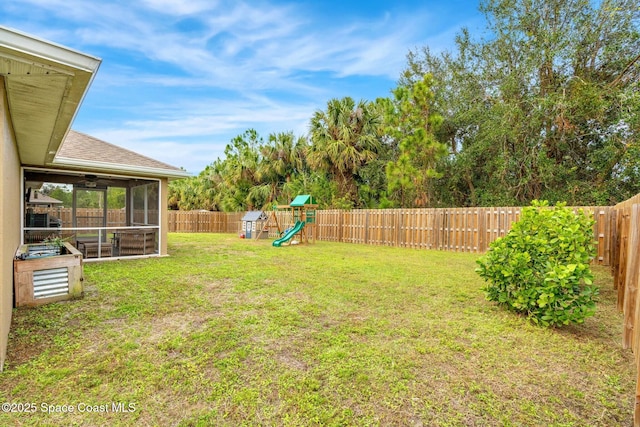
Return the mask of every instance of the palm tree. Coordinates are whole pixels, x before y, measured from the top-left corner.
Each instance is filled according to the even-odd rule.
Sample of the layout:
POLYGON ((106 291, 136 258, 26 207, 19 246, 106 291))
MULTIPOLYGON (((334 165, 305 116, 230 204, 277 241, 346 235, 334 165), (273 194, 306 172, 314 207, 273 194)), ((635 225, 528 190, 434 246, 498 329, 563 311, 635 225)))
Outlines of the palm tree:
POLYGON ((231 143, 225 147, 225 160, 219 160, 214 163, 215 172, 214 177, 219 200, 219 206, 225 211, 238 211, 260 207, 264 201, 249 192, 254 186, 259 184, 257 177, 257 171, 259 160, 259 153, 258 148, 262 140, 254 129, 249 129, 244 133, 232 139, 231 143))
POLYGON ((286 193, 289 185, 296 176, 302 172, 304 165, 304 154, 307 144, 306 138, 302 137, 296 138, 292 132, 283 132, 276 134, 270 134, 268 143, 260 147, 261 159, 256 174, 259 180, 262 184, 261 188, 254 190, 264 196, 267 204, 280 199, 288 199, 292 196, 286 193))
POLYGON ((356 174, 359 168, 368 162, 377 158, 380 147, 380 137, 382 133, 382 116, 376 105, 370 102, 361 101, 356 104, 352 98, 347 97, 340 99, 333 99, 328 102, 326 111, 316 111, 311 119, 310 130, 312 144, 309 149, 308 161, 315 170, 328 174, 331 179, 335 180, 338 188, 338 198, 348 198, 357 203, 355 199, 357 192, 356 174))

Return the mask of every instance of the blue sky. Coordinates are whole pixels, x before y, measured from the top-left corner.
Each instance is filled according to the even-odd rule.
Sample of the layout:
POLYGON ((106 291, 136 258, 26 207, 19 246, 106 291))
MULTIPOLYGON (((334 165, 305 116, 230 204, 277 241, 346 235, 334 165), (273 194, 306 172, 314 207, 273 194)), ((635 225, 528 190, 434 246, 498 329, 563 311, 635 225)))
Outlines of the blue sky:
POLYGON ((0 24, 102 58, 102 64, 73 124, 74 129, 187 170, 195 175, 223 154, 225 145, 248 128, 255 128, 265 140, 273 132, 293 131, 297 135, 306 135, 313 111, 326 109, 327 100, 349 96, 357 100, 389 96, 395 86, 409 50, 428 45, 433 52, 452 50, 456 33, 465 26, 475 35, 485 26, 476 0, 340 1, 111 0, 20 0, 0 2, 0 24))

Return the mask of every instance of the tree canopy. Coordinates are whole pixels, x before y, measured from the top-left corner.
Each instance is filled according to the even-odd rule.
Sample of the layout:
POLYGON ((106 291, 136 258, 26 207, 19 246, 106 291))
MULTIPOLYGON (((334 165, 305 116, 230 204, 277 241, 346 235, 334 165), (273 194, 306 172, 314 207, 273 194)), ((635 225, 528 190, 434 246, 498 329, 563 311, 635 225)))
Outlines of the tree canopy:
POLYGON ((197 177, 172 183, 170 190, 170 206, 182 209, 245 210, 288 201, 297 194, 312 193, 323 207, 415 207, 525 205, 536 198, 576 205, 613 204, 640 192, 640 9, 634 0, 485 0, 479 5, 487 24, 484 34, 472 34, 465 28, 456 37, 454 51, 435 54, 427 46, 408 52, 406 67, 388 98, 356 102, 351 98, 333 99, 311 116, 309 136, 296 136, 291 132, 272 134, 265 141, 252 129, 235 138, 227 147, 224 159, 216 160, 197 177))

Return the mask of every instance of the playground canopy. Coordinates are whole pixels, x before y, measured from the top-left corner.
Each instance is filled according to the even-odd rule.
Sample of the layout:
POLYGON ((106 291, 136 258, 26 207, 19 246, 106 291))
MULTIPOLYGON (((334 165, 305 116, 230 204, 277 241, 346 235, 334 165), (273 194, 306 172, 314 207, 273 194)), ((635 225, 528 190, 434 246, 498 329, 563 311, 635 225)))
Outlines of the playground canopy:
POLYGON ((299 195, 295 197, 295 198, 290 204, 291 207, 305 207, 303 206, 308 205, 315 204, 316 203, 312 196, 310 195, 299 195))

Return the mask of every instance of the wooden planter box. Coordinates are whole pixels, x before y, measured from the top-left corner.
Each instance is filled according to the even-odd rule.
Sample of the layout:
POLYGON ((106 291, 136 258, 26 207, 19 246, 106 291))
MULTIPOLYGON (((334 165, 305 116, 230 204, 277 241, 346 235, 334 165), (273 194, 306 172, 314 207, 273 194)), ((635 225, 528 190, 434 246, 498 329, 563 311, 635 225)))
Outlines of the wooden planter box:
POLYGON ((100 257, 111 257, 113 253, 113 245, 109 242, 101 242, 100 244, 96 241, 77 241, 78 249, 83 255, 85 259, 90 258, 98 258, 98 249, 100 246, 100 257))
POLYGON ((133 255, 147 255, 157 253, 156 246, 156 231, 148 229, 131 229, 129 230, 122 230, 116 233, 116 238, 118 251, 118 255, 122 256, 133 255))
POLYGON ((19 248, 14 259, 14 292, 15 306, 35 306, 58 301, 79 298, 83 296, 83 286, 82 253, 65 241, 63 250, 63 254, 39 258, 20 259, 22 254, 28 253, 30 245, 24 245, 19 248))

